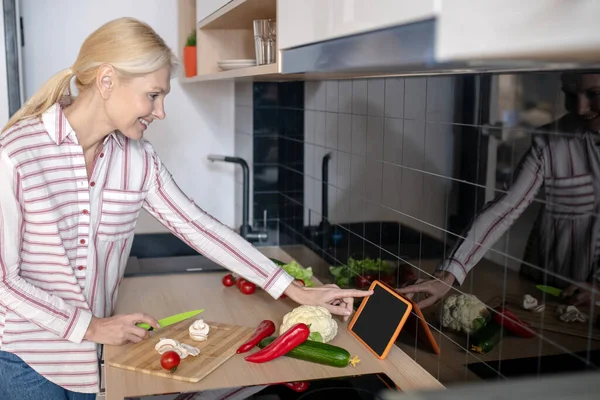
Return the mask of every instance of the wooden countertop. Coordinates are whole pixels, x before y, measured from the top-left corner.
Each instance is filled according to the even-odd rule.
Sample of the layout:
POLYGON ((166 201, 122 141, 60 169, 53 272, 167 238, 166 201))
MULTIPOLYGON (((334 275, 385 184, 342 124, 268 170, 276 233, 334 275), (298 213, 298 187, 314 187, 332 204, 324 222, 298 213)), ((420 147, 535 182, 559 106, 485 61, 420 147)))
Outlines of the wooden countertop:
MULTIPOLYGON (((394 347, 385 361, 379 360, 370 353, 346 331, 347 324, 338 319, 340 333, 331 343, 345 348, 353 355, 358 355, 361 361, 356 367, 336 368, 285 358, 258 365, 250 365, 240 356, 235 356, 201 381, 193 384, 129 371, 105 365, 106 400, 121 400, 125 397, 181 392, 198 391, 239 386, 260 385, 283 382, 320 379, 382 372, 386 374, 404 391, 443 388, 442 384, 398 347, 394 347)), ((263 319, 272 319, 278 327, 284 315, 297 305, 290 300, 274 300, 261 289, 251 296, 245 296, 235 289, 222 287, 221 280, 223 273, 183 274, 128 278, 124 279, 120 287, 115 314, 145 312, 158 319, 177 313, 193 309, 204 308, 203 319, 254 327, 263 319)), ((266 255, 289 263, 293 259, 287 252, 275 247, 260 247, 261 251, 266 255)), ((105 346, 104 357, 107 361, 120 351, 120 346, 105 346)))
MULTIPOLYGON (((436 305, 422 311, 441 350, 441 354, 436 356, 415 341, 414 335, 402 331, 396 345, 444 385, 449 386, 459 383, 482 380, 465 366, 473 363, 552 355, 583 351, 600 349, 600 342, 556 332, 544 331, 543 338, 524 339, 516 337, 505 336, 499 345, 485 355, 476 354, 466 351, 468 344, 467 336, 463 334, 439 329, 436 305)), ((504 267, 487 260, 483 259, 469 274, 460 290, 467 293, 472 293, 485 302, 503 293, 520 297, 527 293, 540 296, 534 283, 519 276, 518 272, 511 270, 505 271, 504 267)), ((324 283, 331 283, 331 276, 328 271, 328 264, 317 254, 304 246, 295 245, 282 248, 305 267, 312 266, 315 275, 324 283)), ((441 262, 441 259, 413 260, 413 265, 429 273, 433 272, 441 262)))

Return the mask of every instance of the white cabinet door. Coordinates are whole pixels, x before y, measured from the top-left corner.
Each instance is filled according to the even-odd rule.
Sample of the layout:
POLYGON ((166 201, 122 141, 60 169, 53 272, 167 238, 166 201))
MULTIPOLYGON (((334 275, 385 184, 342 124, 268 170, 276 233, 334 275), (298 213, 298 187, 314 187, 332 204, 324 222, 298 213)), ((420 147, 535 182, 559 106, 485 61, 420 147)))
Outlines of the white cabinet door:
POLYGON ((440 61, 501 59, 510 60, 522 59, 539 60, 600 60, 600 36, 596 30, 600 13, 600 0, 513 0, 491 1, 456 0, 442 0, 438 20, 436 43, 436 56, 440 61))
POLYGON ((196 0, 196 23, 201 21, 219 9, 227 4, 233 0, 196 0))
POLYGON ((430 18, 435 16, 434 7, 435 0, 278 0, 277 4, 278 34, 279 49, 284 49, 340 37, 408 23, 430 18))

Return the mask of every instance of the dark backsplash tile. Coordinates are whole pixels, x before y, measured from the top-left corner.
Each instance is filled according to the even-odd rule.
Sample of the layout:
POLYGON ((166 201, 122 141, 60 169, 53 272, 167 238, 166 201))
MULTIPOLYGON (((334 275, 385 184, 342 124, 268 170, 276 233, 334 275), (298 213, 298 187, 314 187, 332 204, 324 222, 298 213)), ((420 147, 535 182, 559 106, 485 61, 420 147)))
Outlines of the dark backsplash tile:
POLYGON ((253 169, 255 174, 253 174, 254 180, 254 192, 257 193, 266 191, 270 191, 274 192, 278 190, 278 183, 280 179, 280 169, 277 164, 263 165, 259 165, 258 166, 256 162, 253 169))
POLYGON ((276 164, 279 162, 279 138, 276 136, 255 136, 253 143, 253 160, 255 164, 271 163, 276 164))
MULTIPOLYGON (((254 185, 253 202, 255 218, 261 218, 263 211, 267 209, 268 219, 281 218, 293 221, 291 226, 302 230, 304 195, 304 181, 303 177, 304 165, 304 82, 286 82, 280 83, 258 82, 254 85, 253 113, 254 119, 253 158, 254 185)), ((285 237, 284 242, 290 244, 299 238, 284 229, 279 238, 285 237)))

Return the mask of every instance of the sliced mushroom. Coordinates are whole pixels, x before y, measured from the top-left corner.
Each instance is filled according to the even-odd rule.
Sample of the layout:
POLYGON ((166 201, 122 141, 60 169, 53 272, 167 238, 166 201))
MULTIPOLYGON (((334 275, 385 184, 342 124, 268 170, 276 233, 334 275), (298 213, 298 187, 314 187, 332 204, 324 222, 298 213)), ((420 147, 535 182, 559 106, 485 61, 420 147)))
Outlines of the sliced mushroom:
POLYGON ((588 315, 579 311, 576 307, 571 305, 567 306, 562 305, 557 307, 557 312, 560 314, 559 319, 565 322, 576 322, 574 321, 582 322, 586 322, 589 317, 588 315))
POLYGON ((189 334, 191 339, 195 341, 203 341, 207 340, 210 328, 208 324, 205 323, 203 319, 199 319, 194 322, 189 328, 189 334))
POLYGON ((540 313, 544 311, 545 309, 545 305, 543 304, 541 304, 532 309, 533 312, 536 313, 540 313))
POLYGON ((524 309, 528 310, 532 310, 538 306, 538 300, 532 296, 528 294, 524 294, 522 305, 524 309))
POLYGON ((159 342, 156 344, 155 349, 160 353, 158 354, 163 354, 168 351, 175 351, 180 357, 182 359, 186 358, 189 355, 196 356, 200 354, 200 350, 198 348, 182 343, 175 339, 161 338, 159 342))
POLYGON ((159 342, 156 344, 155 349, 160 353, 158 354, 163 354, 168 351, 175 351, 179 355, 181 359, 184 359, 188 354, 186 350, 182 347, 180 342, 176 340, 172 339, 165 338, 161 338, 159 342))
POLYGON ((194 357, 200 354, 200 349, 198 349, 198 348, 184 343, 180 343, 181 347, 187 351, 189 355, 194 356, 194 357))

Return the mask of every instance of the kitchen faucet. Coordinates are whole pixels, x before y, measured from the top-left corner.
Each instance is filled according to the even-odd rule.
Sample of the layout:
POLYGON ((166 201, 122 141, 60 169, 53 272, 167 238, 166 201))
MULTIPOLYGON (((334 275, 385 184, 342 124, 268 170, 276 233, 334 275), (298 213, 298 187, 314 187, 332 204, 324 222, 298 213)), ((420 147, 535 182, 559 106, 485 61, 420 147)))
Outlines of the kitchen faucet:
POLYGON ((264 230, 254 231, 249 222, 249 168, 247 162, 243 159, 239 157, 227 156, 210 154, 207 158, 212 162, 218 161, 232 163, 240 165, 242 167, 243 177, 243 190, 242 221, 242 225, 240 228, 240 235, 250 242, 265 241, 268 239, 268 234, 266 228, 266 215, 264 221, 264 230))
POLYGON ((325 154, 322 160, 322 218, 317 228, 309 228, 309 234, 314 243, 319 243, 323 250, 327 250, 329 246, 330 233, 331 227, 329 220, 328 213, 328 164, 331 157, 331 152, 325 154))

